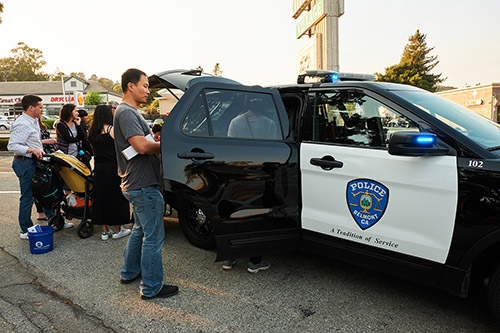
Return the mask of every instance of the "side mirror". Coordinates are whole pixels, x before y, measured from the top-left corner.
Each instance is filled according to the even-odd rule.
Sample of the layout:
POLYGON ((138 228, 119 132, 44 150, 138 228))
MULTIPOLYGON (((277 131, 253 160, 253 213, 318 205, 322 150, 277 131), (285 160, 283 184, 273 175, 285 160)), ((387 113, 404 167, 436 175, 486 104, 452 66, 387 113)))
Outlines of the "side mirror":
POLYGON ((435 156, 454 155, 453 151, 450 147, 443 143, 440 143, 436 135, 432 133, 398 131, 393 133, 389 141, 389 147, 388 151, 390 155, 407 156, 435 156))

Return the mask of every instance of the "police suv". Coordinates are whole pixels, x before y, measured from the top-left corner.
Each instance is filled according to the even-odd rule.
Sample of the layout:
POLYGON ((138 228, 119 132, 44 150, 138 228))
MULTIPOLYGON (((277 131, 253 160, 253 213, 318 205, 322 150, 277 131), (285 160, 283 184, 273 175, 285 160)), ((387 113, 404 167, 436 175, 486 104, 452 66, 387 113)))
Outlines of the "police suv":
POLYGON ((190 242, 202 248, 217 247, 217 260, 275 253, 299 249, 313 252, 447 290, 464 298, 473 284, 486 285, 489 305, 494 315, 500 317, 500 126, 452 102, 428 92, 411 86, 370 81, 371 77, 312 70, 298 77, 298 83, 266 88, 242 85, 234 81, 194 71, 174 70, 151 75, 150 88, 181 89, 184 93, 164 123, 161 142, 165 193, 168 202, 178 210, 181 228, 190 242))

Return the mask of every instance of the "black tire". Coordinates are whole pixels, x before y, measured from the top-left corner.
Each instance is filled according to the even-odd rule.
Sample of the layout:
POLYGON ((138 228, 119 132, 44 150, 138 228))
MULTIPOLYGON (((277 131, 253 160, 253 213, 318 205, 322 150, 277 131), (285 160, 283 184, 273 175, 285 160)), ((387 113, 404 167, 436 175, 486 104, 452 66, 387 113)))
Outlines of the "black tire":
POLYGON ((492 314, 497 321, 500 321, 500 264, 496 266, 496 267, 490 277, 487 290, 487 295, 489 308, 492 314))
POLYGON ((80 238, 84 239, 89 237, 92 236, 93 232, 93 226, 92 222, 85 220, 87 221, 83 221, 78 225, 77 229, 77 233, 80 238))
POLYGON ((65 221, 64 217, 60 214, 56 214, 48 220, 48 225, 52 226, 55 232, 62 230, 64 225, 65 221))
POLYGON ((214 233, 210 222, 206 217, 202 210, 200 209, 194 204, 186 200, 183 200, 178 213, 179 223, 183 233, 190 243, 200 248, 207 249, 212 249, 216 246, 214 233))
POLYGON ((3 125, 0 125, 0 130, 7 130, 7 127, 3 125))

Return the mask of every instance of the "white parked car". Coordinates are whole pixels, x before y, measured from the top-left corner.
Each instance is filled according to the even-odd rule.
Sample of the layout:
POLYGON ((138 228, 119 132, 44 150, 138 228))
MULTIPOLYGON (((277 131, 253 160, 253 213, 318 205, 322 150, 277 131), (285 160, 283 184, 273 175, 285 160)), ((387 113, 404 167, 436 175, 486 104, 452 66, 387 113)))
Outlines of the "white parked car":
POLYGON ((0 130, 10 130, 12 124, 14 120, 8 119, 11 117, 5 116, 0 116, 0 130))

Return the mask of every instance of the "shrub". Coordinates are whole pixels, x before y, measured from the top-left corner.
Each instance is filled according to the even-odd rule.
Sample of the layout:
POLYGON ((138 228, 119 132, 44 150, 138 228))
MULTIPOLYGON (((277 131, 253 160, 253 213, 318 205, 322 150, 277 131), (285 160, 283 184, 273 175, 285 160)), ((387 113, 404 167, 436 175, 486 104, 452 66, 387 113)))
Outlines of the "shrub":
POLYGON ((54 123, 56 119, 44 119, 43 118, 42 123, 44 123, 48 130, 49 129, 53 129, 53 123, 54 123))
POLYGON ((1 140, 0 138, 0 151, 7 151, 7 146, 9 139, 2 138, 1 140))

